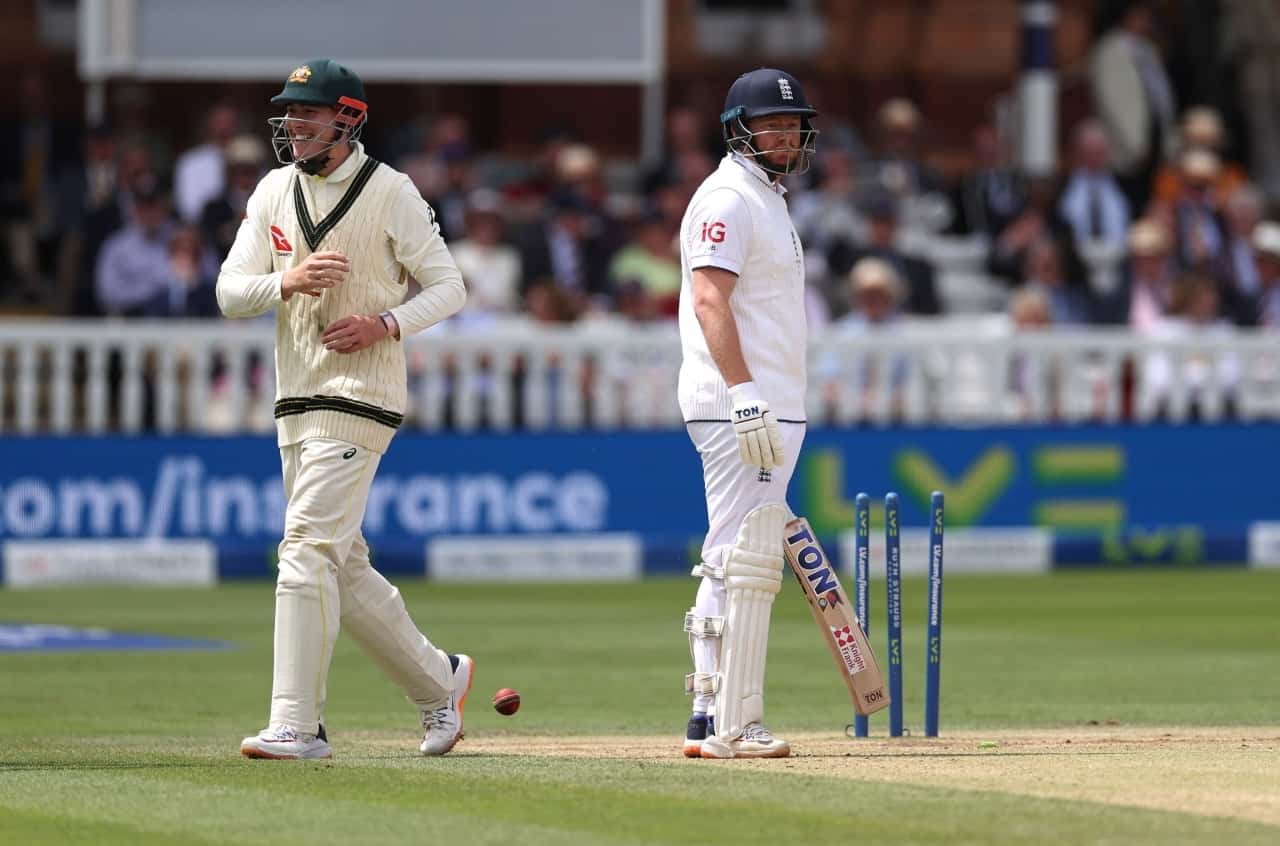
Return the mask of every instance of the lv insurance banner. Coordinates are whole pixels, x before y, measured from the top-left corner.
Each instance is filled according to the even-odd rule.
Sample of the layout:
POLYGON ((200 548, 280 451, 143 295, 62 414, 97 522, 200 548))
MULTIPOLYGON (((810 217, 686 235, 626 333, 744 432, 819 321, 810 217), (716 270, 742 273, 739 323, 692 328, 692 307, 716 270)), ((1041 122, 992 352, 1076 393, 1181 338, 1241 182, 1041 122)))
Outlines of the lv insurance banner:
MULTIPOLYGON (((1037 570, 1048 566, 1270 564, 1280 561, 1280 499, 1272 492, 1280 471, 1280 426, 1232 426, 814 430, 809 433, 791 490, 791 507, 806 517, 837 559, 851 525, 854 493, 901 494, 905 558, 909 564, 913 526, 923 532, 930 491, 946 491, 948 566, 955 569, 1037 570)), ((680 431, 502 435, 400 434, 381 464, 363 525, 378 566, 391 573, 429 573, 437 578, 632 578, 643 572, 685 572, 695 557, 705 519, 699 461, 685 433, 680 431)), ((202 581, 211 568, 221 577, 271 577, 284 511, 277 449, 270 437, 6 437, 0 441, 0 535, 7 584, 85 579, 95 572, 110 580, 163 581, 164 561, 182 562, 180 582, 202 581)))

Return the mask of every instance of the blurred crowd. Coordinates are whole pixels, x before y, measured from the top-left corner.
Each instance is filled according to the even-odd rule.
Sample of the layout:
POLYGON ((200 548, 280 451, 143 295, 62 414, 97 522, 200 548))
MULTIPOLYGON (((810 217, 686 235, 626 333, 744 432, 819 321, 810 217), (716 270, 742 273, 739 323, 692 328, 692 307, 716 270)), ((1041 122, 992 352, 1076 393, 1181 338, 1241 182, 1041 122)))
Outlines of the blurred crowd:
MULTIPOLYGON (((1154 43, 1149 3, 1133 3, 1096 42, 1089 67, 1094 115, 1070 127, 1058 174, 1051 176, 1023 174, 1015 164, 1009 140, 992 120, 974 130, 969 169, 950 181, 929 165, 926 116, 906 98, 881 103, 870 126, 855 127, 836 115, 820 120, 819 156, 811 173, 788 179, 790 208, 807 257, 810 326, 853 330, 948 312, 946 252, 933 247, 948 240, 978 246, 981 273, 1002 283, 1010 322, 1023 329, 1110 323, 1142 333, 1181 332, 1193 327, 1280 326, 1280 224, 1266 220, 1269 199, 1257 183, 1271 179, 1235 161, 1221 114, 1206 105, 1180 103, 1154 43)), ((642 322, 674 320, 680 285, 677 233, 687 200, 724 152, 715 115, 677 106, 668 113, 662 158, 651 162, 610 162, 567 130, 548 127, 534 155, 512 159, 475 147, 465 118, 445 113, 383 135, 370 152, 406 172, 434 208, 470 293, 461 326, 517 317, 555 324, 597 318, 642 322)), ((22 80, 8 143, 0 158, 0 310, 69 315, 214 316, 216 276, 254 186, 273 160, 264 127, 248 126, 234 103, 211 105, 197 146, 174 152, 156 128, 109 122, 82 131, 52 120, 42 77, 33 73, 22 80)), ((1279 145, 1255 152, 1255 162, 1280 154, 1279 145)))

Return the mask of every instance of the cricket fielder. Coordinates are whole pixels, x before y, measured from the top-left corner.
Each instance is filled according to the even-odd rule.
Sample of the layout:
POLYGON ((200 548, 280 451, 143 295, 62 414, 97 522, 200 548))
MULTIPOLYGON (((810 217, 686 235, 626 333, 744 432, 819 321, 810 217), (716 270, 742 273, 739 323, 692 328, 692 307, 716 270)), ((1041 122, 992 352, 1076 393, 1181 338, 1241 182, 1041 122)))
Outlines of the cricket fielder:
POLYGON ((275 310, 277 395, 275 413, 287 506, 276 590, 273 685, 268 728, 242 741, 241 754, 253 758, 295 759, 331 757, 323 723, 327 675, 340 624, 419 709, 425 736, 419 748, 423 755, 445 755, 463 735, 462 709, 475 670, 469 656, 447 654, 430 643, 410 619, 398 590, 373 568, 360 528, 373 477, 406 409, 406 366, 402 340, 458 312, 465 300, 464 286, 430 209, 407 177, 367 155, 358 140, 368 117, 363 83, 354 72, 332 60, 321 59, 296 67, 273 102, 285 108, 284 116, 271 119, 274 149, 282 166, 267 174, 257 186, 217 282, 217 300, 226 317, 251 317, 275 310), (412 274, 422 291, 406 301, 406 280, 412 274))
POLYGON ((781 70, 759 69, 740 76, 729 89, 720 122, 729 152, 693 196, 681 225, 682 286, 678 314, 683 354, 677 393, 684 421, 702 461, 709 528, 694 575, 702 577, 695 603, 685 620, 695 671, 686 677, 686 691, 695 697, 683 749, 687 757, 787 757, 791 747, 763 726, 763 686, 771 606, 782 581, 784 561, 783 529, 791 514, 784 498, 805 433, 806 332, 803 254, 784 199, 783 176, 807 170, 815 149, 814 115, 797 79, 781 70))

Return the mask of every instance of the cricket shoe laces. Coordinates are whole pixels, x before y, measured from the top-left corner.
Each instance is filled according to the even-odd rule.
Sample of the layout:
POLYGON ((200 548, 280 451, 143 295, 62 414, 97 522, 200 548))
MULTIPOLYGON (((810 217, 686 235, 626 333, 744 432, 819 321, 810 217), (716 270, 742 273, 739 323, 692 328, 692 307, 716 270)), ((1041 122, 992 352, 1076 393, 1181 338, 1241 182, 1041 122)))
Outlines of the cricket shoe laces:
POLYGON ((422 711, 422 725, 425 732, 429 735, 434 732, 449 731, 456 730, 459 721, 458 714, 451 697, 447 704, 435 709, 422 711))
POLYGON ((770 731, 764 727, 761 723, 754 722, 747 725, 742 732, 740 739, 744 741, 748 741, 768 744, 774 742, 774 738, 770 731))
POLYGON ((295 742, 309 742, 315 739, 316 735, 307 735, 301 734, 288 725, 278 724, 261 731, 259 736, 265 741, 282 743, 295 742))

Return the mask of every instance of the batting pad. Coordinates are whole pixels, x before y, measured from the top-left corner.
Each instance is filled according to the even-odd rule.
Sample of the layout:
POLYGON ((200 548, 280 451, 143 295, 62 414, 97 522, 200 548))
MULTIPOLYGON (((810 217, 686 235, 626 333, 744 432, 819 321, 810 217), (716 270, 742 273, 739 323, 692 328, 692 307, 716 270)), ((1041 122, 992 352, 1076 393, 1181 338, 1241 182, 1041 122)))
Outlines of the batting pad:
POLYGON ((783 527, 789 516, 786 505, 775 503, 758 507, 747 514, 740 527, 736 542, 726 558, 725 577, 727 613, 721 640, 720 684, 716 696, 716 735, 727 741, 735 739, 749 723, 763 721, 763 688, 771 607, 781 586, 783 567, 783 527))

